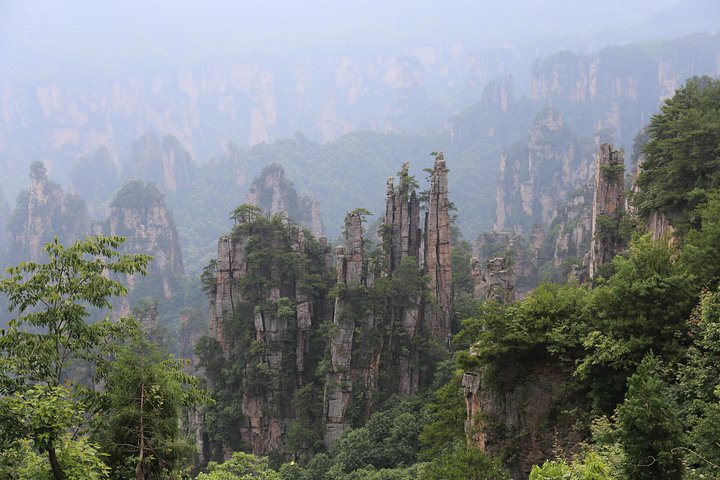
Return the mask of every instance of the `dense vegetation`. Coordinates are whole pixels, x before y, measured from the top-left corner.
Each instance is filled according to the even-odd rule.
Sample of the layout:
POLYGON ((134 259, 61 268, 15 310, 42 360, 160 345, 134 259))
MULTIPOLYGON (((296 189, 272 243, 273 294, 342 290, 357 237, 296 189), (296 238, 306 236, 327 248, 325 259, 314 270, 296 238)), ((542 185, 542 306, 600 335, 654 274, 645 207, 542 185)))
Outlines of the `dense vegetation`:
POLYGON ((684 228, 701 226, 696 208, 707 203, 708 195, 720 188, 720 133, 717 128, 720 118, 720 84, 708 77, 696 77, 689 80, 662 108, 662 114, 655 117, 649 128, 650 138, 644 149, 646 156, 638 183, 640 189, 636 197, 636 203, 641 214, 647 216, 654 212, 661 212, 670 216, 675 226, 684 228))
MULTIPOLYGON (((132 319, 90 321, 128 290, 106 273, 137 274, 147 271, 148 256, 118 253, 122 238, 98 236, 63 247, 57 240, 45 246, 46 263, 25 262, 9 269, 0 286, 15 317, 0 334, 0 477, 13 479, 182 478, 191 474, 194 447, 185 434, 186 414, 204 403, 207 434, 215 450, 205 453, 224 462, 210 462, 197 478, 211 480, 262 478, 271 480, 432 479, 504 479, 526 474, 532 479, 696 479, 720 477, 720 260, 716 257, 720 238, 720 81, 697 77, 688 82, 650 123, 639 192, 634 196, 639 225, 651 215, 666 214, 676 230, 655 241, 638 226, 626 251, 613 259, 589 285, 572 281, 543 284, 521 300, 508 304, 472 300, 468 244, 460 241, 454 253, 456 316, 463 320, 453 341, 454 357, 429 347, 422 366, 426 388, 415 396, 386 396, 353 417, 353 425, 330 451, 323 451, 320 400, 327 370, 325 340, 333 326, 325 322, 310 331, 308 363, 316 367, 299 373, 293 361, 295 350, 290 337, 259 343, 244 320, 262 312, 287 322, 295 335, 296 291, 307 297, 318 313, 327 310, 334 296, 353 304, 353 291, 334 287, 332 277, 322 269, 322 246, 308 234, 298 253, 298 227, 278 217, 267 218, 255 207, 241 206, 232 213, 237 222, 231 236, 245 238, 248 272, 238 283, 244 300, 223 324, 224 345, 206 336, 198 348, 215 403, 176 359, 154 344, 132 319), (288 450, 265 458, 244 453, 237 431, 243 420, 240 402, 244 391, 262 391, 271 408, 281 410, 292 404, 297 416, 288 433, 288 450), (521 418, 529 408, 544 415, 536 431, 484 413, 466 421, 466 401, 476 401, 462 385, 462 374, 471 374, 497 399, 521 392, 550 392, 539 402, 516 406, 521 418), (555 440, 555 451, 544 450, 527 465, 532 445, 545 443, 555 440), (278 366, 267 361, 270 356, 282 359, 278 366), (485 452, 477 446, 482 434, 485 452), (302 376, 301 385, 289 380, 302 376)), ((423 292, 423 278, 412 264, 395 277, 382 278, 348 315, 377 310, 379 319, 390 304, 404 305, 423 292)), ((202 276, 206 293, 212 293, 217 263, 209 263, 202 276)), ((149 192, 141 188, 119 198, 132 202, 149 192)), ((357 332, 371 339, 377 332, 357 332)))
MULTIPOLYGON (((487 454, 465 444, 465 407, 459 372, 476 372, 485 388, 502 395, 531 384, 546 383, 544 388, 560 392, 548 407, 547 434, 556 437, 556 451, 531 468, 530 478, 713 478, 720 474, 717 424, 720 386, 716 332, 720 323, 719 261, 712 255, 720 244, 720 200, 712 171, 717 142, 699 141, 694 137, 676 151, 691 152, 705 169, 680 167, 688 158, 664 156, 659 164, 649 160, 640 181, 642 188, 635 201, 646 202, 664 169, 679 173, 683 179, 657 189, 666 195, 682 197, 686 185, 700 185, 702 195, 692 195, 692 201, 673 202, 672 219, 693 219, 677 230, 673 242, 669 237, 653 240, 638 227, 626 252, 613 260, 590 285, 574 283, 542 285, 525 298, 510 305, 472 302, 466 298, 458 304, 467 317, 454 341, 457 353, 452 367, 439 369, 434 386, 417 398, 389 398, 378 412, 346 434, 332 452, 317 454, 305 464, 285 463, 277 468, 253 466, 248 457, 234 457, 227 466, 233 465, 238 479, 254 468, 267 478, 300 479, 403 478, 504 478, 487 454)), ((698 120, 693 130, 713 139, 720 129, 717 119, 718 81, 695 79, 677 93, 681 97, 691 91, 705 100, 685 102, 682 113, 670 112, 668 107, 653 119, 645 152, 649 159, 663 151, 659 133, 672 113, 698 120)), ((488 451, 516 474, 530 435, 496 419, 477 417, 473 424, 495 441, 488 451)), ((468 292, 468 271, 458 270, 457 293, 468 292)), ((640 219, 661 208, 653 209, 639 202, 640 219)), ((666 135, 682 140, 680 126, 666 135)), ((677 95, 667 105, 680 105, 677 95)))
MULTIPOLYGON (((316 324, 309 332, 306 372, 299 372, 295 360, 295 341, 299 327, 296 314, 298 295, 306 295, 319 316, 325 311, 332 278, 323 269, 323 253, 317 241, 311 238, 297 250, 299 227, 278 216, 268 220, 256 206, 244 205, 234 211, 233 216, 239 221, 231 235, 246 238, 247 272, 237 285, 243 300, 233 305, 233 312, 222 322, 223 338, 204 337, 196 348, 217 402, 206 414, 212 457, 221 456, 223 448, 241 449, 238 426, 243 424, 242 405, 244 393, 252 394, 267 400, 265 407, 275 415, 281 415, 293 406, 299 413, 299 420, 289 432, 289 454, 301 456, 315 451, 321 441, 318 404, 322 395, 322 376, 313 374, 324 353, 319 347, 322 333, 316 324), (287 326, 278 335, 264 341, 256 337, 251 320, 257 314, 287 326), (277 290, 282 296, 274 299, 270 290, 277 290), (295 378, 302 378, 301 386, 295 384, 295 378)), ((203 274, 205 290, 211 293, 217 288, 213 260, 203 274)))

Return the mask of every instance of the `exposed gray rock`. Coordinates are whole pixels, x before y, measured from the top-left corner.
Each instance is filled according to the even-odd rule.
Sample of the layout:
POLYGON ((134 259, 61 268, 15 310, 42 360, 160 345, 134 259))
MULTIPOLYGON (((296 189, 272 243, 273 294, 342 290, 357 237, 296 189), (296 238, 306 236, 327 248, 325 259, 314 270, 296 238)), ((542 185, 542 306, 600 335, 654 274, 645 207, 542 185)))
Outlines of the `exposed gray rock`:
POLYGON ((596 157, 595 182, 595 187, 592 216, 592 235, 588 276, 593 279, 599 268, 604 264, 608 262, 624 248, 624 242, 620 233, 620 222, 625 212, 624 173, 624 153, 620 150, 614 150, 611 144, 602 144, 599 153, 596 157))
POLYGON ((515 290, 513 269, 507 265, 506 259, 502 257, 495 257, 487 262, 486 268, 476 289, 476 297, 482 299, 493 300, 501 304, 508 304, 515 300, 515 290))
POLYGON ((442 152, 436 155, 431 181, 425 229, 425 269, 429 277, 429 288, 437 303, 436 308, 426 312, 428 327, 433 337, 439 339, 448 339, 451 334, 452 306, 453 294, 452 290, 451 233, 451 224, 449 216, 448 181, 447 176, 448 172, 442 152))

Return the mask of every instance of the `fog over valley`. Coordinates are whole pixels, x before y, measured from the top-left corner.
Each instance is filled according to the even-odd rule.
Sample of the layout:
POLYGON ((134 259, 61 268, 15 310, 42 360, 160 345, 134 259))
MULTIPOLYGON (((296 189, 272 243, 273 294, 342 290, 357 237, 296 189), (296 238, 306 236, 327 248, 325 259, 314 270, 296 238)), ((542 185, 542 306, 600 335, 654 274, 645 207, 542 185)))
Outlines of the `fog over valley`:
POLYGON ((34 1, 0 0, 0 265, 6 270, 0 291, 0 479, 168 479, 237 480, 250 477, 274 480, 441 479, 720 479, 717 322, 720 317, 720 227, 720 3, 716 0, 447 0, 305 0, 216 0, 34 1))

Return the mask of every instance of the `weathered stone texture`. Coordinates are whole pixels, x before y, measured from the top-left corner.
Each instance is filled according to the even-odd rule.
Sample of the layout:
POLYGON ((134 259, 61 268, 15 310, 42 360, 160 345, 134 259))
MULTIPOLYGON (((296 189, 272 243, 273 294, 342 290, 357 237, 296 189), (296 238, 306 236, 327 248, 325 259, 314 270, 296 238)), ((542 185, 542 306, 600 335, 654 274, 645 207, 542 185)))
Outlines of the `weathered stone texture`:
MULTIPOLYGON (((353 401, 353 387, 358 388, 362 381, 371 376, 369 364, 358 365, 353 363, 354 339, 356 328, 372 322, 372 317, 365 318, 356 325, 356 320, 347 311, 353 306, 347 305, 342 295, 338 295, 335 302, 333 322, 336 331, 330 340, 331 367, 327 375, 324 398, 324 441, 328 449, 334 445, 345 430, 350 428, 349 410, 353 401)), ((344 245, 337 247, 337 283, 351 290, 360 290, 367 286, 366 277, 363 273, 367 271, 367 261, 364 257, 364 241, 362 233, 362 213, 352 212, 346 216, 344 230, 345 234, 344 245)), ((378 372, 374 372, 375 378, 378 372)))
POLYGON ((430 312, 426 312, 428 320, 428 326, 432 336, 438 339, 447 339, 451 333, 452 298, 451 231, 451 225, 449 215, 449 209, 447 169, 442 152, 436 156, 431 181, 425 229, 426 238, 425 245, 425 270, 429 277, 429 287, 437 302, 437 307, 430 312))
POLYGON ((279 164, 271 164, 264 168, 259 177, 253 180, 246 198, 246 203, 260 207, 269 216, 284 213, 295 222, 308 228, 317 237, 321 236, 323 228, 319 202, 309 197, 298 194, 293 185, 287 178, 283 167, 279 164))
POLYGON ((595 186, 592 215, 592 234, 589 269, 588 273, 590 278, 594 277, 600 267, 611 260, 625 246, 619 231, 619 223, 625 213, 624 172, 624 153, 618 150, 614 150, 611 144, 601 144, 599 153, 596 157, 595 186))
MULTIPOLYGON (((506 259, 502 257, 497 257, 488 260, 486 268, 475 288, 476 298, 483 299, 493 300, 501 304, 509 304, 515 300, 515 282, 513 269, 507 265, 506 259)), ((474 259, 478 264, 476 268, 479 268, 479 261, 474 259)))
POLYGON ((181 191, 189 185, 193 174, 193 160, 190 154, 176 137, 172 135, 165 135, 162 140, 152 133, 146 133, 135 141, 132 145, 128 159, 124 167, 123 175, 125 179, 140 178, 150 181, 159 186, 166 193, 181 191))
MULTIPOLYGON (((111 208, 109 220, 110 228, 108 232, 112 235, 125 235, 127 238, 122 250, 153 255, 153 259, 148 266, 150 273, 167 274, 184 274, 184 270, 177 232, 169 211, 164 203, 155 203, 148 205, 143 205, 133 208, 126 207, 118 208, 111 208)), ((165 298, 172 297, 172 292, 165 292, 165 298)))
POLYGON ((43 246, 57 237, 61 243, 66 244, 84 237, 89 231, 89 220, 85 204, 77 195, 65 194, 61 186, 50 180, 43 164, 36 161, 31 167, 30 182, 30 190, 20 195, 12 220, 8 226, 9 242, 8 261, 13 262, 28 261, 38 262, 47 257, 42 251, 43 246))
POLYGON ((579 435, 571 429, 575 419, 570 415, 561 412, 573 406, 572 399, 568 397, 564 374, 541 362, 531 365, 507 365, 494 373, 492 383, 487 382, 483 372, 465 372, 462 380, 467 412, 465 430, 468 440, 492 455, 507 455, 507 439, 512 439, 513 451, 506 464, 514 479, 527 479, 532 465, 539 464, 551 457, 555 448, 560 447, 569 451, 580 441, 579 435), (552 415, 557 415, 556 429, 547 429, 547 419, 552 415))
POLYGON ((496 193, 496 222, 492 230, 500 232, 507 231, 527 235, 535 224, 549 225, 558 214, 557 208, 560 200, 580 184, 585 183, 590 177, 592 169, 590 142, 579 139, 570 128, 565 125, 561 113, 551 109, 547 109, 537 115, 533 127, 525 140, 518 142, 510 149, 501 155, 499 177, 496 193))
MULTIPOLYGON (((215 284, 210 296, 211 331, 220 344, 226 358, 231 358, 231 352, 237 339, 228 338, 224 329, 228 322, 241 323, 252 328, 252 348, 257 352, 249 353, 251 360, 243 366, 242 421, 238 427, 242 441, 254 454, 266 454, 284 451, 288 429, 295 419, 296 412, 292 400, 294 391, 312 378, 314 367, 310 355, 311 334, 324 319, 324 313, 316 310, 315 299, 305 292, 296 277, 289 278, 281 272, 282 265, 273 263, 269 268, 259 302, 244 297, 241 286, 243 279, 250 274, 250 247, 251 235, 236 229, 232 236, 222 236, 218 243, 215 284)), ((308 240, 303 230, 289 220, 284 212, 279 212, 272 221, 283 224, 285 238, 278 238, 279 233, 256 233, 264 237, 252 239, 287 255, 307 255, 308 240)), ((332 267, 332 256, 326 239, 321 239, 315 260, 324 268, 332 267)), ((237 218, 238 225, 254 221, 254 218, 237 218)))
POLYGON ((400 184, 395 190, 392 176, 387 181, 386 204, 384 223, 386 230, 386 253, 386 269, 389 274, 395 272, 400 265, 402 258, 411 257, 418 261, 421 239, 421 234, 419 226, 419 200, 415 192, 411 190, 409 182, 409 164, 405 162, 400 173, 400 184))
MULTIPOLYGON (((397 278, 409 264, 429 276, 428 288, 436 301, 426 303, 421 297, 406 299, 401 304, 388 306, 381 319, 357 310, 357 305, 346 304, 346 295, 337 295, 334 320, 335 332, 331 340, 331 369, 327 376, 324 408, 325 442, 329 449, 350 425, 349 412, 351 407, 366 412, 372 411, 374 397, 378 394, 410 394, 418 391, 421 385, 418 363, 419 354, 418 339, 421 333, 430 338, 444 342, 451 333, 450 324, 452 307, 450 222, 448 213, 447 170, 441 153, 436 160, 429 192, 428 211, 424 234, 420 228, 420 202, 412 184, 407 163, 403 164, 397 188, 392 177, 387 182, 385 215, 381 233, 383 242, 384 264, 380 276, 397 278), (373 331, 376 321, 385 322, 387 330, 370 342, 362 334, 373 331), (354 307, 354 316, 348 315, 354 307)), ((364 250, 361 213, 353 212, 346 217, 344 245, 337 248, 337 282, 347 288, 348 298, 364 298, 365 290, 372 287, 376 269, 364 250)))
POLYGON ((555 240, 553 258, 553 267, 559 268, 564 260, 570 257, 582 258, 589 249, 590 241, 592 234, 592 190, 588 188, 582 188, 572 193, 567 200, 559 210, 558 221, 556 228, 558 232, 555 240))
POLYGON ((664 213, 657 211, 651 213, 647 220, 647 229, 652 235, 652 239, 656 241, 660 239, 668 237, 672 238, 672 235, 675 229, 670 222, 668 217, 664 213))
MULTIPOLYGON (((271 372, 286 368, 285 374, 269 378, 262 389, 252 388, 243 379, 241 439, 253 453, 264 454, 284 449, 289 427, 295 419, 292 393, 315 374, 310 351, 312 331, 332 314, 333 329, 327 338, 330 361, 324 384, 322 419, 325 445, 329 450, 351 425, 351 411, 364 416, 373 411, 376 396, 417 393, 421 386, 418 337, 423 334, 423 343, 432 339, 444 342, 451 335, 450 318, 452 310, 450 221, 448 212, 447 169, 441 153, 435 161, 424 234, 420 227, 420 202, 406 163, 401 171, 397 189, 392 179, 388 181, 381 258, 376 260, 365 249, 362 209, 349 213, 345 219, 343 243, 335 248, 335 263, 326 238, 320 237, 321 254, 313 260, 327 272, 334 271, 338 288, 333 311, 324 305, 319 312, 317 303, 295 285, 290 285, 275 272, 266 282, 270 287, 250 318, 236 319, 241 305, 247 317, 248 299, 241 294, 240 283, 249 272, 250 240, 237 230, 231 236, 220 237, 214 284, 210 292, 211 331, 220 344, 226 358, 231 358, 233 345, 225 330, 228 320, 251 323, 256 347, 263 345, 261 356, 249 363, 265 363, 271 372), (436 300, 427 303, 419 287, 414 286, 384 307, 369 308, 367 291, 375 285, 376 277, 402 281, 401 274, 420 279, 424 273, 430 278, 427 287, 436 300), (288 300, 294 306, 296 316, 290 320, 261 305, 274 305, 288 300), (292 350, 279 348, 274 345, 292 345, 292 350), (287 371, 290 354, 294 367, 287 371)), ((301 229, 290 243, 292 252, 302 253, 306 241, 301 229)), ((276 192, 283 182, 280 176, 268 176, 273 187, 263 193, 276 192)), ((284 224, 293 227, 282 209, 277 215, 284 224)), ((244 378, 250 377, 256 365, 247 364, 244 378)), ((272 238, 261 238, 263 242, 274 242, 272 238)), ((253 220, 238 218, 241 223, 253 220)))
POLYGON ((214 294, 210 296, 210 331, 220 344, 227 358, 230 345, 226 340, 224 332, 224 319, 233 317, 235 310, 235 306, 240 304, 243 300, 241 292, 237 285, 247 271, 247 264, 244 238, 240 237, 234 239, 229 236, 222 236, 218 241, 218 252, 216 262, 216 280, 214 290, 214 294))

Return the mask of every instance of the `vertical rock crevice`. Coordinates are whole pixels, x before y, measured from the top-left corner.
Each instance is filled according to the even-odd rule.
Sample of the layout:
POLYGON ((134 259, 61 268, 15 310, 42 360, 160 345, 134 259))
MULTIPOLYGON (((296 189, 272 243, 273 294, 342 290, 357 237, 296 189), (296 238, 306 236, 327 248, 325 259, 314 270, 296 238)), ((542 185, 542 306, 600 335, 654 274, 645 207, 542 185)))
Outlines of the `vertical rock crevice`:
POLYGON ((448 172, 442 151, 436 155, 429 193, 428 210, 425 222, 425 270, 429 276, 429 288, 437 303, 431 312, 426 312, 427 321, 430 333, 433 337, 447 341, 452 332, 452 301, 453 295, 452 288, 451 243, 451 224, 449 214, 450 203, 448 197, 448 172))
POLYGON ((600 150, 596 157, 595 184, 592 213, 592 233, 588 274, 591 279, 595 277, 601 267, 608 262, 624 248, 625 244, 621 231, 621 222, 625 214, 624 169, 624 152, 620 150, 614 150, 612 145, 605 143, 600 146, 600 150))
POLYGON ((397 186, 393 177, 387 179, 384 223, 381 228, 383 262, 379 265, 372 260, 374 254, 364 250, 361 214, 356 211, 346 216, 344 245, 337 248, 337 281, 342 293, 336 298, 333 336, 330 347, 332 362, 331 371, 327 376, 324 407, 325 443, 328 448, 332 447, 342 433, 356 421, 358 413, 367 415, 375 406, 375 399, 394 394, 409 394, 417 392, 424 385, 421 377, 422 345, 430 341, 445 342, 451 333, 452 296, 450 255, 451 247, 447 171, 442 154, 438 154, 434 166, 429 193, 424 233, 420 227, 420 200, 407 163, 402 165, 397 186), (385 296, 384 305, 377 305, 377 297, 385 296), (417 284, 424 281, 422 275, 427 277, 427 283, 418 289, 417 284), (380 276, 375 283, 375 274, 380 276))
POLYGON ((481 273, 479 258, 472 258, 472 269, 474 280, 474 297, 483 300, 491 300, 503 305, 511 304, 515 299, 515 281, 513 269, 508 264, 504 257, 495 257, 487 261, 486 269, 481 273))
POLYGON ((324 427, 324 443, 329 450, 345 431, 351 427, 350 409, 353 403, 364 402, 364 398, 358 398, 357 392, 362 392, 368 381, 377 377, 377 372, 370 372, 370 365, 358 365, 353 362, 356 329, 371 325, 372 319, 368 314, 359 319, 353 314, 357 311, 356 304, 358 298, 367 286, 367 276, 362 274, 367 271, 367 261, 364 250, 364 241, 362 233, 362 213, 355 211, 346 216, 344 230, 344 244, 336 248, 336 280, 343 292, 336 296, 333 320, 333 333, 330 340, 330 370, 326 376, 323 411, 324 427))
MULTIPOLYGON (((325 298, 327 294, 325 276, 331 255, 326 239, 316 240, 287 218, 283 211, 267 219, 257 207, 243 205, 234 212, 236 224, 231 234, 220 238, 214 275, 215 285, 209 290, 211 330, 221 349, 225 360, 237 373, 239 416, 235 419, 238 441, 256 455, 286 451, 289 430, 299 419, 299 406, 295 404, 295 394, 308 384, 310 391, 316 391, 314 383, 318 358, 311 348, 320 325, 326 318, 325 298)), ((300 452, 308 447, 300 443, 293 448, 300 452)))
MULTIPOLYGON (((415 393, 430 382, 428 343, 445 342, 451 333, 452 294, 450 257, 451 249, 447 170, 441 153, 435 160, 424 232, 420 228, 420 200, 407 163, 403 165, 396 188, 393 178, 388 180, 381 247, 369 248, 363 233, 364 209, 358 209, 346 215, 343 244, 336 247, 335 262, 326 238, 316 242, 281 212, 268 219, 257 206, 244 205, 235 210, 236 225, 231 235, 220 237, 217 257, 209 282, 211 328, 225 362, 236 367, 240 415, 234 421, 240 443, 258 455, 286 451, 291 440, 296 454, 299 429, 316 429, 329 450, 346 430, 367 418, 382 400, 391 395, 415 393), (322 406, 312 419, 297 404, 295 394, 307 388, 322 406), (334 298, 331 305, 329 278, 334 270, 334 298), (303 283, 306 278, 314 285, 309 290, 303 283)), ((272 185, 283 183, 281 174, 271 175, 272 185)), ((257 197, 277 192, 273 187, 257 197)))

